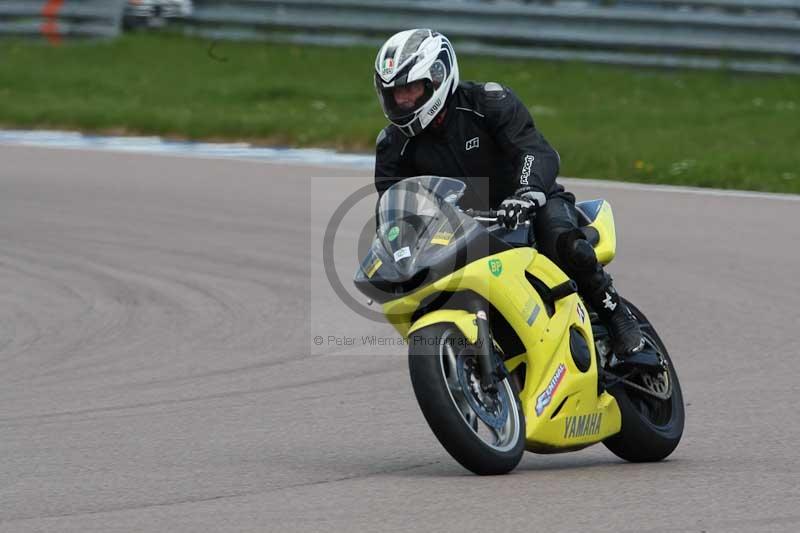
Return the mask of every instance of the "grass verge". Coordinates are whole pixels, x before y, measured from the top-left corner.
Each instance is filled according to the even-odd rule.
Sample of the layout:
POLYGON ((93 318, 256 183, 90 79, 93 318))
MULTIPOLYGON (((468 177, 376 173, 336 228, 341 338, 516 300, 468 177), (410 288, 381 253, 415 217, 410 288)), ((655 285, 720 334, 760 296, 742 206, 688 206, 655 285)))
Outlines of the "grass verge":
MULTIPOLYGON (((264 144, 334 147, 347 150, 372 150, 375 136, 385 123, 371 86, 371 71, 375 50, 364 47, 340 48, 252 43, 217 43, 211 51, 209 41, 173 35, 134 34, 110 42, 69 44, 58 47, 24 41, 0 41, 0 124, 5 127, 65 128, 104 133, 154 134, 191 139, 244 140, 264 144)), ((497 81, 513 88, 529 106, 539 128, 562 155, 562 175, 646 182, 800 193, 800 77, 767 77, 718 72, 656 71, 592 65, 461 56, 461 79, 497 81)))

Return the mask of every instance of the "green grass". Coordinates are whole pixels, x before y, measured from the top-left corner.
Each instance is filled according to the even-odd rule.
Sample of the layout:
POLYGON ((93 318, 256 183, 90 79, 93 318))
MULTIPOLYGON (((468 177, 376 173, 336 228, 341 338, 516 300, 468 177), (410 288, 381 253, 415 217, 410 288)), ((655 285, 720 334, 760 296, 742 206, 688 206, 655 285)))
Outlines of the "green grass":
MULTIPOLYGON (((210 55, 208 41, 172 35, 136 34, 107 43, 83 43, 52 47, 32 42, 0 41, 0 125, 6 127, 71 128, 94 132, 152 134, 194 139, 247 140, 265 144, 333 147, 348 150, 372 150, 375 136, 385 123, 372 89, 371 70, 375 51, 371 48, 330 48, 251 43, 219 43, 210 55)), ((460 56, 462 79, 497 81, 512 87, 531 108, 538 127, 562 155, 562 175, 636 181, 800 193, 800 77, 768 77, 716 72, 659 71, 589 65, 460 56)))

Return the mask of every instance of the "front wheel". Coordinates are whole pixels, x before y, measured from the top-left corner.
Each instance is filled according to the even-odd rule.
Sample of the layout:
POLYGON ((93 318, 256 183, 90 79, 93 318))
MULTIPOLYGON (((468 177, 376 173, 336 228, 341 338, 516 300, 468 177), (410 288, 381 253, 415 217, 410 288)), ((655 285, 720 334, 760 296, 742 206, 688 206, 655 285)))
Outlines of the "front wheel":
POLYGON ((616 398, 622 417, 622 428, 620 432, 604 440, 605 446, 617 456, 630 462, 646 462, 659 461, 670 455, 678 445, 683 432, 685 416, 682 394, 676 371, 665 346, 652 325, 642 312, 629 302, 624 301, 638 321, 646 342, 646 349, 651 349, 657 352, 665 368, 655 371, 650 369, 624 373, 608 391, 616 398))
POLYGON ((413 388, 422 412, 434 434, 443 446, 462 466, 479 475, 505 474, 514 469, 524 453, 525 437, 525 422, 515 385, 508 379, 498 382, 496 393, 482 390, 475 349, 454 324, 434 324, 412 334, 409 339, 409 369, 413 388))

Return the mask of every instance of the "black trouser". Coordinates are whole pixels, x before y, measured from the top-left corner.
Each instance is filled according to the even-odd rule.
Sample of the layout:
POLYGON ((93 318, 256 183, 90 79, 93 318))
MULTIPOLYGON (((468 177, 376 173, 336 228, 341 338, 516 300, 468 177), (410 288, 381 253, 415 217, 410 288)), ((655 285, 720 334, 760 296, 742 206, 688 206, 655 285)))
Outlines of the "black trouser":
POLYGON ((610 291, 616 301, 617 296, 612 287, 611 277, 607 275, 597 260, 593 250, 578 231, 579 225, 574 195, 564 191, 547 199, 547 203, 537 211, 535 230, 536 234, 538 251, 546 256, 562 269, 571 279, 575 280, 582 296, 599 312, 605 312, 601 303, 604 296, 610 291), (582 240, 579 246, 575 246, 575 238, 582 240))
POLYGON ((571 270, 559 256, 557 247, 558 239, 562 234, 578 229, 578 214, 576 210, 574 196, 569 193, 561 193, 547 199, 547 203, 537 211, 536 216, 535 230, 537 242, 537 249, 569 274, 571 270))

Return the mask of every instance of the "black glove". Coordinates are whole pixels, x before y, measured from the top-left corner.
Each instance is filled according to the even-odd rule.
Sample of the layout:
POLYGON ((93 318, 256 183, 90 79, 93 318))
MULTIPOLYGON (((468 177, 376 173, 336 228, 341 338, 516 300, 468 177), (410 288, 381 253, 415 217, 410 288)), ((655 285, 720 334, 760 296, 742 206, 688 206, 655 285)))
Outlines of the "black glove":
POLYGON ((540 207, 544 206, 546 202, 546 195, 540 191, 534 189, 530 187, 524 187, 519 189, 510 197, 504 200, 500 205, 498 211, 498 221, 509 230, 515 229, 519 224, 523 223, 540 207))

